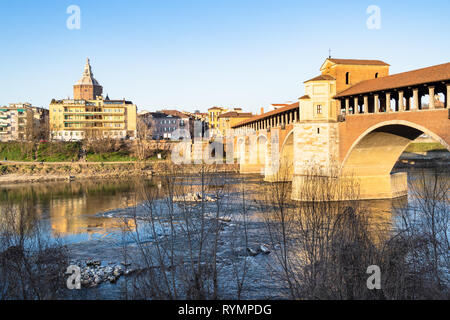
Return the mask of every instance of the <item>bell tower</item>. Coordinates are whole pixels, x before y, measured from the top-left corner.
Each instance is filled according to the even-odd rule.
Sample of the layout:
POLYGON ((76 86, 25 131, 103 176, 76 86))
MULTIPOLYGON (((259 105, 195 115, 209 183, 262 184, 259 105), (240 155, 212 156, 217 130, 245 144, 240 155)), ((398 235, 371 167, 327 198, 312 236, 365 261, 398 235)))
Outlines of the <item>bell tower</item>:
POLYGON ((74 85, 74 100, 95 100, 97 97, 102 95, 103 88, 93 76, 92 70, 89 59, 87 59, 82 78, 74 85))

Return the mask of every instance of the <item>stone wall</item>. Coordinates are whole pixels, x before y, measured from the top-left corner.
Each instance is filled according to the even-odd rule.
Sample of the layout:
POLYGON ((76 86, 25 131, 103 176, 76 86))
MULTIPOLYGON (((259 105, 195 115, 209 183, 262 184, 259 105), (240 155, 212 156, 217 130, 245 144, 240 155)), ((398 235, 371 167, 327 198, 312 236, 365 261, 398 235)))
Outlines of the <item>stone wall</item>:
POLYGON ((336 164, 339 154, 339 132, 337 123, 320 122, 318 123, 304 123, 296 124, 294 128, 294 174, 299 175, 306 174, 312 167, 323 171, 327 171, 333 168, 336 164))

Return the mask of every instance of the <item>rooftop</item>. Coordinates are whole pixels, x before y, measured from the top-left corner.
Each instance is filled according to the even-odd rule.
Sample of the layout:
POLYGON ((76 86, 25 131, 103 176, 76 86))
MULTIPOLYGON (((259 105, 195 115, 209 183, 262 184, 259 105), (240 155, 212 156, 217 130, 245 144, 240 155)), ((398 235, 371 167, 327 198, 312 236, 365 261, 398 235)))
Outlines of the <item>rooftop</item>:
POLYGON ((329 75, 322 75, 318 76, 309 80, 305 81, 305 83, 313 81, 325 81, 336 80, 335 78, 329 75))
POLYGON ((343 97, 361 94, 377 91, 389 90, 390 89, 406 87, 428 83, 444 81, 450 81, 450 63, 443 64, 406 72, 360 82, 349 88, 337 94, 335 98, 343 97))
POLYGON ((253 114, 251 113, 245 113, 233 111, 229 111, 231 112, 222 113, 224 114, 219 115, 219 118, 248 118, 253 116, 253 114))
POLYGON ((239 123, 232 127, 235 128, 260 120, 276 115, 281 113, 299 108, 299 102, 294 102, 296 103, 288 104, 273 104, 273 106, 284 106, 282 107, 277 109, 269 112, 258 115, 239 123))
POLYGON ((161 112, 165 114, 174 117, 183 118, 187 118, 190 117, 186 114, 182 112, 175 110, 162 110, 161 112))
POLYGON ((93 85, 100 86, 100 85, 97 80, 93 77, 93 74, 89 59, 87 59, 82 78, 75 84, 78 85, 93 85))
POLYGON ((374 60, 354 59, 342 59, 328 58, 327 60, 336 64, 351 65, 371 65, 384 66, 388 66, 390 65, 380 60, 374 60))

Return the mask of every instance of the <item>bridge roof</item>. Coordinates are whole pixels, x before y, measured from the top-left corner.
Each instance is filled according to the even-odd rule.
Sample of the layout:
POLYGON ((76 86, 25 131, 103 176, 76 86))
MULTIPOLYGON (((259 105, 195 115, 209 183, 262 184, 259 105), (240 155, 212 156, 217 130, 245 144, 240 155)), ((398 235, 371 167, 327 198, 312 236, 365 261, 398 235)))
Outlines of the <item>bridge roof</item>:
POLYGON ((251 113, 246 113, 234 111, 230 111, 226 113, 224 113, 218 116, 218 118, 248 118, 253 116, 253 114, 251 113))
POLYGON ((367 93, 392 89, 412 86, 416 85, 450 80, 450 63, 443 64, 406 72, 360 82, 349 88, 337 94, 334 98, 339 98, 357 95, 367 93))
POLYGON ((274 106, 279 106, 283 105, 285 106, 272 111, 258 115, 246 120, 235 125, 231 128, 235 128, 240 127, 247 124, 252 123, 259 120, 265 119, 278 114, 292 110, 299 108, 299 102, 294 102, 296 103, 288 104, 274 104, 274 106))

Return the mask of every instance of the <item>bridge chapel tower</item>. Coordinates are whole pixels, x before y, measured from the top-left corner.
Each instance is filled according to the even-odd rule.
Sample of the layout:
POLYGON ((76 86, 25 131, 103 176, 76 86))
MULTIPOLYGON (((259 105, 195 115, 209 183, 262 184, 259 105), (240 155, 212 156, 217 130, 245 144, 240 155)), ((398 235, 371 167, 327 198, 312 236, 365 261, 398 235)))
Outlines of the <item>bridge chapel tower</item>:
POLYGON ((322 74, 305 82, 305 95, 299 99, 299 120, 294 126, 294 150, 300 150, 294 153, 293 166, 293 185, 292 194, 294 199, 301 200, 301 190, 304 177, 313 171, 317 174, 328 176, 336 172, 339 166, 339 116, 341 116, 341 108, 340 101, 332 98, 338 93, 349 88, 359 82, 366 80, 384 77, 389 75, 389 65, 378 60, 335 59, 327 58, 320 69, 322 74))

